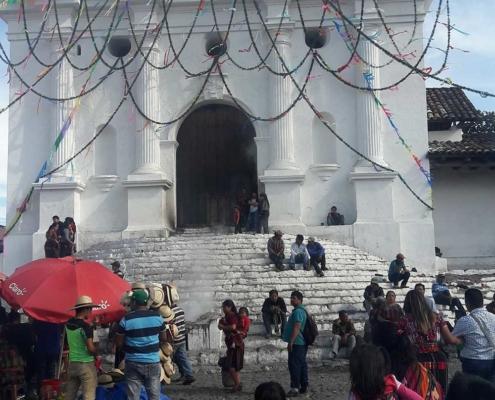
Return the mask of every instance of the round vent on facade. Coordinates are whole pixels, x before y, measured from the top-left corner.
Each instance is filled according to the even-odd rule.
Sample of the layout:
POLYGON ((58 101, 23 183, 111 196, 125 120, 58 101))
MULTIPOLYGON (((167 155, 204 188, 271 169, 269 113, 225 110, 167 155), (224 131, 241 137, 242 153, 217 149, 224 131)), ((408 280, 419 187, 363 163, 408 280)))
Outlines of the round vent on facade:
POLYGON ((126 37, 112 37, 109 41, 108 45, 109 53, 115 57, 120 58, 124 57, 130 52, 131 48, 131 44, 130 40, 126 37))
POLYGON ((316 28, 307 28, 305 34, 305 42, 307 46, 313 49, 318 49, 324 47, 327 42, 328 36, 328 30, 325 28, 314 27, 316 28))
POLYGON ((219 57, 225 54, 227 50, 228 46, 223 34, 216 32, 211 32, 206 35, 206 42, 205 46, 207 54, 212 57, 219 57))

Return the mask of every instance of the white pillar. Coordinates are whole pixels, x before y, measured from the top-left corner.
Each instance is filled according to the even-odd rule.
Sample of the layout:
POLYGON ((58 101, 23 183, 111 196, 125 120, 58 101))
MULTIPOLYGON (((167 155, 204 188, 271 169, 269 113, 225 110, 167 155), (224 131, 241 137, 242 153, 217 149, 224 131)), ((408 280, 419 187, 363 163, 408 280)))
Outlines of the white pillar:
MULTIPOLYGON (((379 164, 385 164, 383 153, 382 124, 382 112, 376 103, 374 96, 380 97, 380 92, 358 91, 357 100, 358 134, 360 138, 360 150, 366 157, 379 164)), ((380 87, 380 69, 369 66, 378 66, 380 62, 379 49, 366 39, 361 37, 358 48, 359 54, 366 63, 362 62, 357 68, 356 83, 360 86, 366 86, 367 82, 364 78, 364 74, 371 73, 373 77, 372 87, 380 87)), ((368 29, 364 32, 369 36, 376 37, 376 30, 368 29)))
MULTIPOLYGON (((292 110, 281 118, 271 123, 271 143, 272 161, 269 167, 272 170, 286 170, 297 169, 295 162, 294 151, 293 126, 293 113, 292 110)), ((284 112, 290 105, 293 99, 292 94, 292 82, 290 77, 272 75, 270 95, 272 99, 271 115, 278 115, 284 112)), ((280 56, 274 51, 272 51, 271 58, 271 66, 273 70, 282 73, 286 72, 280 57, 284 60, 286 65, 290 67, 290 37, 292 30, 291 28, 283 28, 275 38, 276 30, 270 32, 276 42, 280 56)))
MULTIPOLYGON (((62 165, 70 158, 74 155, 75 147, 75 130, 74 121, 68 121, 75 104, 74 100, 58 101, 56 112, 56 124, 54 141, 64 128, 65 124, 70 124, 66 130, 63 138, 58 147, 52 160, 51 168, 54 168, 62 165)), ((73 73, 73 68, 65 57, 58 66, 58 75, 56 81, 56 94, 57 98, 66 98, 74 96, 73 73)), ((69 164, 65 165, 54 174, 55 177, 69 178, 74 176, 73 165, 69 164)))
MULTIPOLYGON (((158 134, 154 131, 155 127, 153 123, 140 115, 136 137, 135 169, 133 174, 141 174, 160 173, 160 140, 158 134)), ((158 94, 159 86, 159 70, 153 67, 147 61, 141 71, 136 84, 135 99, 137 104, 143 113, 150 118, 156 120, 160 119, 160 103, 158 94)), ((157 48, 152 48, 149 55, 148 60, 154 65, 159 65, 159 53, 157 48)), ((143 53, 148 55, 149 47, 143 47, 143 53)))

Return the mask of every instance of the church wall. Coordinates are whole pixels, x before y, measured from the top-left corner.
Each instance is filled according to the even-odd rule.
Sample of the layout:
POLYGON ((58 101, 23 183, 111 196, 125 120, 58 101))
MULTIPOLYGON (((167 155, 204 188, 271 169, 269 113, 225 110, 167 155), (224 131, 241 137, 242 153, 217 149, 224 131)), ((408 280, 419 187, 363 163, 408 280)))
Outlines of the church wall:
POLYGON ((484 268, 493 268, 495 264, 495 248, 493 244, 493 239, 495 231, 495 206, 493 200, 495 196, 495 188, 493 184, 495 177, 495 171, 486 166, 481 166, 473 171, 463 166, 458 171, 446 166, 434 170, 434 176, 433 197, 435 208, 433 215, 435 226, 435 245, 439 247, 447 260, 449 269, 484 268))

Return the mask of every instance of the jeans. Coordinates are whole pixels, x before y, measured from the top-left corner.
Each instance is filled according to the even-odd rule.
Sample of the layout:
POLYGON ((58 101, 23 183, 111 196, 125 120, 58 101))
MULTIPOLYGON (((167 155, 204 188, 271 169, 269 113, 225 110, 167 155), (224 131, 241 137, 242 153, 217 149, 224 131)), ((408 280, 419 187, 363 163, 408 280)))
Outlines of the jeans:
POLYGON ((160 391, 161 387, 160 382, 160 376, 161 370, 160 363, 143 363, 133 362, 126 360, 125 369, 125 379, 127 383, 127 394, 128 400, 140 400, 141 386, 144 386, 149 400, 160 400, 160 391))
POLYGON ((283 254, 279 256, 276 255, 272 253, 270 253, 269 256, 270 260, 274 263, 277 268, 279 268, 283 267, 284 256, 283 254))
POLYGON ((443 291, 439 293, 438 293, 434 296, 434 300, 436 304, 448 306, 450 307, 451 311, 459 310, 464 314, 462 315, 466 315, 465 310, 462 304, 458 298, 454 297, 452 297, 449 291, 443 291))
POLYGON ((192 367, 187 355, 186 342, 175 346, 174 349, 173 361, 177 365, 181 376, 188 378, 192 378, 193 374, 192 367))
POLYGON ((309 259, 305 253, 299 253, 301 254, 291 255, 291 257, 289 263, 292 268, 294 268, 296 264, 302 264, 304 267, 305 269, 309 264, 309 259))
POLYGON ((258 228, 258 233, 261 233, 262 228, 263 230, 264 235, 265 234, 269 233, 268 226, 269 212, 265 211, 266 212, 261 211, 259 215, 258 228))
POLYGON ((476 375, 489 381, 495 384, 495 360, 481 360, 461 358, 462 366, 462 371, 469 374, 476 375))
POLYGON ((263 312, 262 314, 263 322, 265 329, 267 335, 271 335, 272 329, 271 331, 271 326, 272 324, 277 325, 281 325, 280 333, 282 334, 286 324, 286 318, 284 314, 276 312, 277 313, 267 313, 263 312))
POLYGON ((35 353, 36 362, 37 380, 38 387, 40 387, 43 380, 54 379, 56 375, 59 359, 59 354, 47 354, 35 353))
POLYGON ((95 395, 97 384, 97 373, 96 368, 93 362, 70 362, 68 368, 68 373, 66 387, 65 400, 75 400, 80 386, 82 386, 82 400, 95 400, 95 395))
POLYGON ((341 345, 342 337, 339 335, 335 335, 333 336, 332 347, 332 352, 337 356, 341 347, 346 347, 346 356, 349 357, 353 350, 356 344, 356 337, 353 335, 348 336, 347 342, 346 345, 341 345))
POLYGON ((390 281, 396 286, 398 285, 399 281, 403 281, 402 282, 401 286, 406 286, 409 278, 410 276, 410 272, 404 272, 402 273, 393 273, 389 275, 389 281, 390 281))
POLYGON ((320 256, 322 257, 312 256, 310 258, 310 263, 313 267, 317 273, 321 272, 321 271, 326 269, 326 262, 325 255, 320 256), (321 268, 320 269, 319 264, 321 264, 321 268))
POLYGON ((258 213, 257 211, 255 212, 249 212, 248 217, 247 226, 246 231, 256 232, 257 231, 258 223, 258 213))
POLYGON ((304 345, 292 345, 292 351, 288 353, 288 365, 290 374, 290 378, 291 382, 290 384, 291 388, 296 389, 306 389, 308 386, 308 370, 306 358, 308 346, 304 345))

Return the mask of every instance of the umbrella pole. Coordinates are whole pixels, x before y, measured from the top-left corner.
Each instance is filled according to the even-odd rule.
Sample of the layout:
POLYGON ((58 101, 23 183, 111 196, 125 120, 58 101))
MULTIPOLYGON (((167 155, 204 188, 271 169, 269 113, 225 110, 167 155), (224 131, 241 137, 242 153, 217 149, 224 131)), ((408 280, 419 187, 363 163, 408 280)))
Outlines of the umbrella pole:
POLYGON ((56 379, 58 380, 60 379, 62 364, 63 355, 65 344, 65 334, 66 336, 65 326, 64 326, 62 335, 61 336, 61 341, 59 359, 58 363, 57 374, 56 379))

